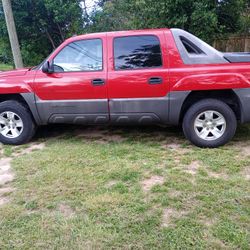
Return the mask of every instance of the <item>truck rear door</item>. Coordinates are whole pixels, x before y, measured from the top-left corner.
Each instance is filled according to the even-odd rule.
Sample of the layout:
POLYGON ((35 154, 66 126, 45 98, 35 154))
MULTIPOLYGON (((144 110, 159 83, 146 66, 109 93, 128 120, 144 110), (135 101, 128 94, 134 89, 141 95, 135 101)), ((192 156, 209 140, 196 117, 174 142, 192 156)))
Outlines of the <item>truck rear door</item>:
POLYGON ((168 78, 168 60, 165 37, 163 31, 141 31, 139 32, 121 32, 108 34, 108 55, 109 59, 108 72, 108 95, 109 101, 111 122, 114 123, 134 122, 143 124, 146 123, 166 123, 168 119, 168 93, 169 89, 168 78))

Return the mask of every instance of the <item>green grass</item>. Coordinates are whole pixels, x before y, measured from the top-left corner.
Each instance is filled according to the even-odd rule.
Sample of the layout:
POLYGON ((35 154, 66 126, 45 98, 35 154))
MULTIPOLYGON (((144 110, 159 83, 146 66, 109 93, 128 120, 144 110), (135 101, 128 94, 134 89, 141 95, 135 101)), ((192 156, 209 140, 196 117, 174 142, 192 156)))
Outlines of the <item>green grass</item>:
POLYGON ((12 202, 0 207, 0 249, 249 249, 250 229, 250 186, 246 171, 249 177, 250 156, 246 152, 250 142, 250 126, 241 126, 232 142, 220 149, 200 149, 191 145, 184 139, 180 130, 173 128, 88 128, 72 126, 68 127, 50 127, 41 129, 35 141, 39 143, 45 142, 46 148, 16 158, 12 156, 21 148, 7 146, 3 147, 2 157, 13 157, 12 165, 16 178, 12 185, 16 189, 10 196, 12 202), (163 176, 164 181, 154 186, 147 192, 143 191, 143 183, 154 176, 163 176), (164 221, 164 211, 174 211, 168 216, 168 221, 164 221))
POLYGON ((13 68, 13 66, 5 64, 0 63, 0 71, 12 70, 13 68))

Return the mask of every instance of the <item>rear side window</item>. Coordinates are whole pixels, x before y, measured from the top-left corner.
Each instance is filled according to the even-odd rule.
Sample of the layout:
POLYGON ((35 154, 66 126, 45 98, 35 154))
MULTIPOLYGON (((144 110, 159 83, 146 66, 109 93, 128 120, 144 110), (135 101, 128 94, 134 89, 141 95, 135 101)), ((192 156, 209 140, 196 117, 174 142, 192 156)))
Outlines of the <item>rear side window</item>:
POLYGON ((114 62, 115 70, 136 69, 162 67, 162 57, 161 52, 160 43, 159 39, 155 36, 151 35, 146 35, 144 36, 134 36, 115 38, 114 41, 114 58, 115 56, 114 62))
POLYGON ((188 53, 191 54, 196 55, 205 54, 202 50, 190 41, 184 37, 181 36, 180 39, 183 44, 183 45, 188 53))

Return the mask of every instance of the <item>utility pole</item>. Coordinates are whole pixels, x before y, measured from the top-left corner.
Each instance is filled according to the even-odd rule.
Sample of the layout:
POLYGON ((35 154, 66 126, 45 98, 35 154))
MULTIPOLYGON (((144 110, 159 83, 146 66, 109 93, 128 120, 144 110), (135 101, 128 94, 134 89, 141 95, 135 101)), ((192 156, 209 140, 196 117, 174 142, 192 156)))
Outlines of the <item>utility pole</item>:
POLYGON ((23 66, 22 56, 21 55, 19 43, 16 30, 15 23, 12 10, 11 1, 12 0, 2 0, 3 8, 3 9, 5 16, 7 26, 9 37, 10 42, 13 56, 14 59, 14 63, 16 68, 22 68, 23 66))

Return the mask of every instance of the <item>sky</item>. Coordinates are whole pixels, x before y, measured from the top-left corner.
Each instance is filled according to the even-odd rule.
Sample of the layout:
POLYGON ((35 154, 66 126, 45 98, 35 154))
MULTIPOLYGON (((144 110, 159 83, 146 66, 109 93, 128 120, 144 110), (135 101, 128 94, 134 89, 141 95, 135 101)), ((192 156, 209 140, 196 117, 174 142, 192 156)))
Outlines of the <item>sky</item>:
POLYGON ((96 0, 86 0, 86 4, 88 9, 88 12, 92 12, 90 11, 94 8, 96 0))

